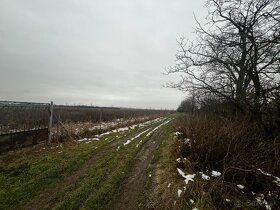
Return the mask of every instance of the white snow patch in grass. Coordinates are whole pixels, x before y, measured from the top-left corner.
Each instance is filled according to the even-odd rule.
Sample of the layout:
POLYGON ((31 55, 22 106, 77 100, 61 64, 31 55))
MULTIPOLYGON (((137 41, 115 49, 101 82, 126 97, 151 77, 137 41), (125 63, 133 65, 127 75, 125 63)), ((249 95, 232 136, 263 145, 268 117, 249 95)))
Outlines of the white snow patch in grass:
POLYGON ((266 206, 264 207, 268 210, 271 210, 271 208, 267 201, 265 199, 263 194, 261 194, 257 197, 256 198, 257 202, 261 205, 266 206))
POLYGON ((168 185, 168 188, 170 188, 171 184, 170 182, 168 185))
POLYGON ((196 207, 192 210, 198 210, 196 207))
POLYGON ((273 182, 276 183, 277 186, 280 187, 280 178, 271 174, 268 173, 259 168, 258 171, 259 171, 263 174, 267 176, 273 177, 274 178, 273 182))
POLYGON ((148 137, 149 136, 154 132, 164 125, 165 125, 171 121, 172 120, 168 120, 164 122, 163 123, 156 127, 146 135, 148 137))
POLYGON ((212 177, 217 177, 221 176, 221 173, 217 171, 212 171, 212 177))
POLYGON ((280 178, 275 176, 274 175, 275 180, 272 182, 276 183, 277 186, 280 187, 280 178))
POLYGON ((57 152, 60 153, 62 153, 62 151, 57 152))
POLYGON ((189 174, 191 175, 186 175, 181 169, 177 168, 177 169, 179 173, 185 180, 184 180, 187 185, 189 181, 193 181, 194 178, 196 174, 191 174, 193 175, 189 174))
POLYGON ((176 160, 179 164, 181 162, 181 158, 177 158, 176 160))
POLYGON ((210 180, 210 177, 202 172, 200 172, 202 179, 206 180, 210 180))
POLYGON ((193 204, 194 204, 194 200, 192 199, 190 199, 190 203, 193 204))
POLYGON ((259 171, 263 174, 267 176, 272 176, 272 175, 266 172, 259 168, 260 169, 256 169, 259 171))
MULTIPOLYGON (((126 140, 128 141, 124 143, 124 147, 125 146, 133 141, 141 136, 145 133, 149 131, 150 129, 150 128, 146 130, 145 130, 142 132, 133 137, 129 140, 126 140)), ((138 144, 135 146, 137 147, 140 145, 138 144)), ((141 139, 140 143, 142 141, 141 139)))
POLYGON ((184 134, 182 132, 176 131, 175 134, 175 136, 178 136, 184 134))
POLYGON ((123 145, 125 146, 131 143, 131 140, 127 140, 123 145))
POLYGON ((185 138, 184 140, 184 144, 188 144, 190 146, 191 145, 190 140, 189 138, 185 138))
POLYGON ((225 200, 226 202, 230 202, 231 200, 226 198, 225 200))
POLYGON ((236 186, 240 189, 244 189, 245 187, 243 185, 239 184, 236 186))
POLYGON ((177 191, 178 195, 179 199, 180 198, 182 191, 181 189, 178 189, 178 193, 177 191))

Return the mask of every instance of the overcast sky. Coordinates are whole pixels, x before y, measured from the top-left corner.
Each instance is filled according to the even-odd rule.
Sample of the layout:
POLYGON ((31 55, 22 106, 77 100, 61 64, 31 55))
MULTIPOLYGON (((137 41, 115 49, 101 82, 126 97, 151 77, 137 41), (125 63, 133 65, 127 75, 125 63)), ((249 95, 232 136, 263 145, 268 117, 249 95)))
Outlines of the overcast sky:
POLYGON ((183 35, 189 38, 193 38, 192 29, 195 25, 194 12, 198 19, 203 19, 205 15, 204 0, 66 0, 0 0, 0 100, 9 100, 47 102, 52 100, 57 104, 89 104, 101 106, 112 106, 150 108, 162 108, 175 109, 185 95, 179 91, 161 87, 167 82, 177 78, 164 75, 164 68, 174 64, 177 47, 176 39, 183 35))

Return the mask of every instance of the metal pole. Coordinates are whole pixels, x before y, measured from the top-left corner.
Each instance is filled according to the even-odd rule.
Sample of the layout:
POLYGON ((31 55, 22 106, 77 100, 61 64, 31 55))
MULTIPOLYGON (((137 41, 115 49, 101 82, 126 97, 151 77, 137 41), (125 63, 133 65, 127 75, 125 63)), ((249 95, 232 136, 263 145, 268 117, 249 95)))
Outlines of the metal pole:
POLYGON ((100 129, 101 131, 102 121, 102 110, 100 110, 100 120, 99 118, 100 124, 100 129))
POLYGON ((48 134, 48 143, 51 143, 52 139, 52 131, 53 117, 53 101, 51 101, 49 109, 49 119, 48 134))

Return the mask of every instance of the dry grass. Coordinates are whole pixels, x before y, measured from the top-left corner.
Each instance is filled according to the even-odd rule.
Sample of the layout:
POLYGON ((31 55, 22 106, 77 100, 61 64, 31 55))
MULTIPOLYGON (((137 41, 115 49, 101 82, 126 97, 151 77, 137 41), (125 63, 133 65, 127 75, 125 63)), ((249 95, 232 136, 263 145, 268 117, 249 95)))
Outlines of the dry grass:
POLYGON ((240 208, 251 209, 259 208, 261 205, 256 202, 256 198, 262 194, 267 202, 271 205, 272 209, 280 205, 280 188, 272 181, 276 181, 274 177, 262 174, 259 169, 279 177, 280 173, 280 158, 279 154, 280 142, 279 138, 273 139, 269 139, 258 125, 245 118, 231 119, 212 117, 204 115, 192 115, 188 114, 181 117, 177 122, 176 131, 181 132, 178 136, 178 141, 173 144, 172 151, 174 158, 186 159, 177 164, 177 167, 182 168, 186 171, 193 171, 199 177, 199 171, 210 176, 212 170, 221 172, 222 176, 207 181, 202 179, 196 180, 194 184, 188 186, 190 192, 188 196, 192 195, 196 197, 196 202, 201 207, 224 209, 240 208), (238 183, 246 187, 242 190, 237 187, 238 183), (226 198, 232 201, 227 203, 226 198))

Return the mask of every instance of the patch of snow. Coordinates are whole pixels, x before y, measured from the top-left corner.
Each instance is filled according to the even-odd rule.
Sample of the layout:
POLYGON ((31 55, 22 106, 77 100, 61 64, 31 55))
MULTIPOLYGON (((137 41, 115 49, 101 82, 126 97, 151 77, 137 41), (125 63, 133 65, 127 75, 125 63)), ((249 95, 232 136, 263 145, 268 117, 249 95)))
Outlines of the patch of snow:
MULTIPOLYGON (((124 143, 124 147, 125 146, 133 141, 138 138, 142 135, 150 130, 150 128, 146 130, 145 130, 137 135, 133 137, 129 140, 126 140, 128 141, 124 143)), ((140 145, 136 146, 138 145, 135 146, 137 147, 140 145)))
POLYGON ((210 180, 210 177, 202 172, 200 172, 202 179, 206 180, 210 180))
POLYGON ((212 177, 217 177, 221 176, 221 173, 217 171, 212 171, 212 177))
POLYGON ((156 127, 146 135, 147 137, 150 136, 150 135, 161 127, 169 123, 171 120, 168 120, 164 122, 163 123, 156 127))
POLYGON ((256 198, 256 199, 258 203, 259 204, 263 206, 266 206, 264 207, 268 210, 271 210, 271 208, 267 201, 265 199, 263 194, 261 194, 257 197, 256 198))
POLYGON ((182 132, 176 131, 175 134, 175 136, 179 136, 183 134, 182 132))
POLYGON ((190 146, 191 145, 190 140, 189 138, 185 138, 184 140, 184 144, 188 144, 190 146))
POLYGON ((168 185, 168 188, 170 188, 171 184, 170 182, 168 185))
POLYGON ((276 183, 277 186, 280 187, 280 178, 275 176, 272 176, 276 179, 272 182, 276 183))
POLYGON ((60 153, 62 153, 62 151, 57 152, 60 153))
POLYGON ((149 174, 149 178, 150 177, 153 175, 149 174))
POLYGON ((181 169, 177 168, 177 169, 179 173, 185 180, 184 180, 187 185, 189 181, 193 181, 194 178, 196 174, 191 174, 193 175, 189 174, 191 175, 186 175, 181 169))
POLYGON ((266 172, 259 168, 258 170, 257 168, 258 171, 267 176, 272 176, 272 175, 266 172))
POLYGON ((231 200, 226 198, 225 200, 226 202, 230 202, 231 200))
POLYGON ((276 176, 273 176, 273 175, 266 172, 259 168, 260 169, 256 169, 259 171, 263 174, 267 176, 273 177, 274 178, 273 182, 276 183, 277 186, 280 187, 280 178, 276 176))
POLYGON ((190 203, 193 204, 194 204, 194 200, 192 199, 190 199, 190 203))
POLYGON ((182 191, 181 189, 178 189, 178 193, 177 191, 178 195, 179 199, 180 198, 182 191))
POLYGON ((179 164, 181 162, 181 158, 177 158, 176 160, 179 164))
POLYGON ((198 210, 196 207, 192 210, 198 210))
POLYGON ((127 140, 123 145, 125 146, 131 143, 131 140, 127 140))
POLYGON ((243 185, 239 184, 236 186, 240 189, 244 189, 245 187, 243 185))

